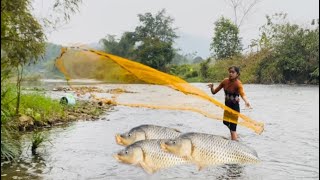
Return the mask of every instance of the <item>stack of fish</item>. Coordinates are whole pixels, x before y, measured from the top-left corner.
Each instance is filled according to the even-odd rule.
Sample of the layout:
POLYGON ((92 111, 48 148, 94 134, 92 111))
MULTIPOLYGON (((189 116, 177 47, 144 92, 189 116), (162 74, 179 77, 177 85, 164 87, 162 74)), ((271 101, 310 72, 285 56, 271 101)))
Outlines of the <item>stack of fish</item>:
POLYGON ((113 156, 118 160, 123 163, 135 165, 142 167, 147 172, 151 174, 163 169, 179 165, 192 163, 198 166, 198 171, 210 165, 233 164, 246 164, 260 162, 257 153, 249 147, 239 142, 230 140, 224 137, 210 134, 198 133, 193 132, 185 133, 181 133, 179 130, 167 127, 152 125, 142 125, 134 128, 125 133, 116 135, 116 143, 126 147, 113 156))

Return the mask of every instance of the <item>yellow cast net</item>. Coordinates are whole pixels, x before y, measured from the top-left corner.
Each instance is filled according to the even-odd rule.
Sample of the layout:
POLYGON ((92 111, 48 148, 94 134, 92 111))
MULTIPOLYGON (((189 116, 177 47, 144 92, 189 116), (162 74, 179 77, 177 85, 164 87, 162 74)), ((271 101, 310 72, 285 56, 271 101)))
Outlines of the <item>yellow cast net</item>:
POLYGON ((186 111, 191 111, 200 113, 207 117, 218 120, 223 120, 223 115, 224 110, 239 116, 238 120, 226 118, 224 120, 235 123, 249 128, 255 132, 261 134, 265 124, 256 121, 242 114, 235 111, 218 101, 202 90, 188 83, 180 78, 164 73, 142 64, 118 56, 90 49, 78 47, 69 47, 67 48, 62 48, 60 57, 57 58, 56 63, 57 68, 64 74, 72 89, 79 93, 90 93, 92 97, 103 102, 134 107, 142 107, 158 109, 162 109, 186 111), (93 79, 102 82, 98 87, 84 89, 84 87, 78 87, 72 84, 73 79, 93 79), (113 96, 103 96, 103 92, 110 92, 113 96))

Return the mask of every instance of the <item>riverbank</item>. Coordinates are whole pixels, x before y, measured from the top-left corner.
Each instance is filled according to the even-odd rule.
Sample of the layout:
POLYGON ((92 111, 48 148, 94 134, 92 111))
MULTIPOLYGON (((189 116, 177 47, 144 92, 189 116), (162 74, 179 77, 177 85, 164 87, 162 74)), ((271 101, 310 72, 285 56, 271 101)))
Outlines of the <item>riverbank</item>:
POLYGON ((5 120, 1 123, 11 129, 22 131, 31 131, 43 128, 49 128, 53 126, 65 124, 73 121, 80 120, 88 121, 89 120, 97 120, 101 114, 105 112, 114 105, 87 98, 77 97, 74 92, 67 87, 50 89, 41 87, 23 87, 23 90, 21 94, 19 110, 19 114, 16 114, 16 109, 15 105, 17 100, 14 89, 8 89, 5 99, 3 101, 5 113, 3 116, 5 120), (65 103, 61 102, 61 99, 66 96, 70 96, 74 98, 74 103, 65 103))
MULTIPOLYGON (((21 148, 20 137, 27 133, 37 134, 43 130, 52 128, 58 126, 64 126, 75 121, 90 121, 99 120, 102 114, 104 114, 109 110, 113 109, 113 105, 110 103, 100 101, 88 98, 77 97, 74 92, 68 89, 56 90, 52 90, 45 86, 44 87, 23 87, 19 102, 19 110, 17 114, 17 94, 14 86, 8 85, 4 91, 6 96, 3 96, 1 104, 1 160, 15 160, 19 158, 21 154, 21 148), (65 103, 61 102, 61 99, 67 96, 73 96, 75 100, 74 103, 65 103)), ((36 136, 35 140, 41 142, 43 141, 41 136, 36 136)))
POLYGON ((61 115, 54 116, 49 119, 39 119, 33 116, 23 114, 18 117, 18 122, 15 126, 20 130, 18 131, 29 131, 38 130, 42 128, 50 128, 55 126, 64 125, 71 122, 79 120, 82 121, 98 120, 100 115, 104 113, 111 108, 112 108, 112 105, 99 102, 97 102, 86 100, 80 100, 74 105, 63 105, 63 112, 65 112, 61 115))

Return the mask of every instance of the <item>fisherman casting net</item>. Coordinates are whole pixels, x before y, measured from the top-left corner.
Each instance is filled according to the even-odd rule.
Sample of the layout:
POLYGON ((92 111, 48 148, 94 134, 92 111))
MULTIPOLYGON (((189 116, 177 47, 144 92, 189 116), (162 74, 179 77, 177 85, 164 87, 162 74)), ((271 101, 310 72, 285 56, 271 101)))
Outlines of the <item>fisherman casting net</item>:
POLYGON ((64 74, 70 85, 73 90, 79 93, 90 93, 90 96, 97 100, 118 105, 122 105, 134 107, 142 107, 158 109, 162 109, 186 111, 191 111, 200 113, 207 117, 218 120, 223 120, 223 115, 224 110, 239 116, 238 121, 230 118, 225 118, 224 120, 235 123, 249 128, 259 134, 263 132, 264 124, 254 120, 241 113, 239 113, 226 106, 209 95, 205 92, 177 77, 164 73, 142 64, 120 57, 95 50, 77 47, 69 47, 67 48, 62 48, 60 57, 57 58, 56 63, 57 68, 64 74), (102 82, 97 88, 85 88, 74 85, 72 79, 93 79, 102 82), (113 92, 108 91, 113 96, 102 96, 103 88, 114 86, 113 92))

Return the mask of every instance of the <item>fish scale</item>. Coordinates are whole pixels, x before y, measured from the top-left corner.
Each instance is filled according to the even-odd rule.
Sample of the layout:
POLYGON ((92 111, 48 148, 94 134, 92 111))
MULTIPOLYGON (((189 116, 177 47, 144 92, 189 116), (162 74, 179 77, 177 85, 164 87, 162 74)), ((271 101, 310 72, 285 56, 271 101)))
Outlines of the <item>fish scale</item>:
POLYGON ((126 146, 134 143, 140 140, 155 139, 169 139, 178 137, 181 133, 181 132, 176 129, 162 126, 152 125, 148 124, 144 124, 133 128, 128 132, 121 134, 122 135, 118 134, 116 136, 116 141, 118 144, 126 146))
POLYGON ((146 139, 166 139, 178 137, 181 133, 175 129, 171 128, 164 127, 153 125, 140 125, 142 126, 138 126, 146 133, 146 139))
POLYGON ((150 164, 157 169, 161 169, 170 167, 187 163, 188 162, 184 159, 170 153, 165 152, 161 149, 160 144, 164 140, 145 140, 143 141, 139 141, 139 145, 142 149, 145 154, 145 162, 148 164, 150 164))
POLYGON ((163 151, 160 146, 160 143, 165 141, 167 139, 154 139, 150 140, 144 140, 138 141, 131 145, 126 147, 125 150, 130 150, 130 149, 138 147, 142 149, 144 156, 143 163, 139 162, 143 169, 149 173, 153 173, 158 171, 159 170, 179 165, 190 163, 190 161, 186 160, 185 159, 169 153, 163 151))
POLYGON ((235 141, 225 139, 219 136, 207 134, 195 133, 186 133, 179 137, 187 138, 190 139, 194 148, 192 155, 192 159, 196 162, 202 166, 217 164, 240 163, 254 163, 259 161, 258 157, 256 152, 247 146, 235 141))

